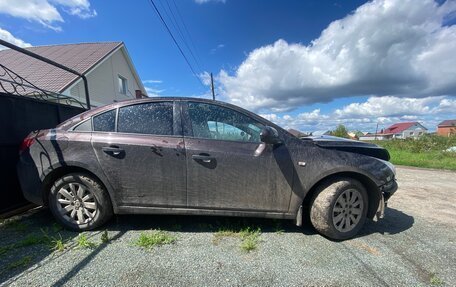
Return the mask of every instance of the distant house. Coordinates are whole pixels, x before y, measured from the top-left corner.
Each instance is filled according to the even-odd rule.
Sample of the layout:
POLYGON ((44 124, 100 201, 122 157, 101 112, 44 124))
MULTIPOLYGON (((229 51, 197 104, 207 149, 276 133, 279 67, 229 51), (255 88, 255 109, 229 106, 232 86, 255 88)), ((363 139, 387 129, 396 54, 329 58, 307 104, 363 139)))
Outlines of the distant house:
MULTIPOLYGON (((82 43, 31 47, 26 49, 70 68, 86 76, 88 81, 91 106, 95 107, 118 101, 135 98, 147 97, 146 91, 123 42, 105 42, 101 43, 82 43)), ((0 63, 41 89, 73 97, 80 101, 86 103, 83 80, 75 75, 11 49, 0 50, 0 63)))
POLYGON ((438 124, 437 130, 437 134, 441 136, 445 136, 456 135, 456 120, 446 120, 438 124))
POLYGON ((311 133, 312 136, 316 136, 331 135, 331 131, 329 130, 318 130, 320 131, 315 131, 311 133))
POLYGON ((363 132, 359 131, 350 131, 349 133, 348 131, 348 135, 351 139, 355 139, 356 140, 365 135, 363 132))
POLYGON ((391 139, 391 137, 390 135, 386 135, 379 133, 378 134, 372 133, 367 133, 359 137, 359 140, 362 141, 380 140, 386 140, 391 139))
POLYGON ((394 124, 386 129, 381 131, 380 133, 374 134, 367 134, 361 137, 360 136, 360 140, 375 140, 373 139, 379 140, 400 139, 413 138, 417 138, 427 133, 427 128, 426 128, 418 122, 404 122, 402 123, 398 123, 394 124))
POLYGON ((288 128, 288 132, 289 132, 295 136, 299 138, 303 137, 308 136, 308 133, 299 131, 299 130, 294 129, 290 128, 289 130, 288 128))
POLYGON ((421 136, 426 133, 427 133, 427 128, 426 128, 418 122, 406 122, 402 123, 397 123, 391 126, 384 130, 382 134, 387 137, 389 136, 394 139, 394 138, 401 139, 412 138, 416 138, 421 136))

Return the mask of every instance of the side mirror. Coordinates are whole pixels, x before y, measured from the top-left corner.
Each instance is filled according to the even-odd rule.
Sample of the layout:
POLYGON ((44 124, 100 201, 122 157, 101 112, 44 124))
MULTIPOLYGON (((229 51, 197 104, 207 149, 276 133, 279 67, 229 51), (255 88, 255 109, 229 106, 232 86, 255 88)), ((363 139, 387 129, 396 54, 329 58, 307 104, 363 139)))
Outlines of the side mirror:
POLYGON ((264 126, 260 134, 260 137, 261 141, 267 144, 273 144, 273 145, 281 143, 278 132, 275 128, 268 126, 264 126))

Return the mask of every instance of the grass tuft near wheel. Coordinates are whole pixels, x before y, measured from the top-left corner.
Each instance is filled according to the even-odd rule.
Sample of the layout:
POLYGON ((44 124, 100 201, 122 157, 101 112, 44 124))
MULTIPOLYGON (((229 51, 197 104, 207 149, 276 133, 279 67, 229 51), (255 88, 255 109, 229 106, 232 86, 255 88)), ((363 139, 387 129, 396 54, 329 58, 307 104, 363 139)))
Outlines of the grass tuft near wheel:
POLYGON ((91 176, 83 173, 72 173, 57 179, 51 188, 49 196, 49 206, 52 213, 57 220, 68 229, 79 231, 91 230, 100 226, 110 219, 113 213, 112 206, 109 196, 103 185, 91 176))
POLYGON ((340 178, 327 182, 321 185, 317 191, 311 202, 310 209, 310 219, 312 224, 317 231, 328 238, 336 240, 341 240, 350 238, 356 235, 365 223, 367 214, 368 204, 368 196, 364 187, 359 181, 349 178, 340 178))

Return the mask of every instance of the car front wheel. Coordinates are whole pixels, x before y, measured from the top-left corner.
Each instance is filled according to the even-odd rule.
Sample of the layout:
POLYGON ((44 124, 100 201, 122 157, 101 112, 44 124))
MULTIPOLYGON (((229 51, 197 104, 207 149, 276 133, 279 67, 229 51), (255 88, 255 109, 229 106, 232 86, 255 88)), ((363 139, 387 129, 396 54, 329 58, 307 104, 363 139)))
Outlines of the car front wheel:
POLYGON ((55 182, 51 188, 49 196, 49 207, 55 218, 68 229, 79 231, 90 230, 96 228, 106 222, 113 215, 111 202, 105 188, 99 182, 89 175, 81 173, 72 173, 62 177, 55 182))
POLYGON ((348 178, 341 178, 322 185, 317 192, 312 201, 310 208, 310 219, 312 224, 318 232, 331 239, 340 240, 351 238, 357 234, 364 224, 366 220, 368 204, 368 196, 364 187, 359 181, 348 178))

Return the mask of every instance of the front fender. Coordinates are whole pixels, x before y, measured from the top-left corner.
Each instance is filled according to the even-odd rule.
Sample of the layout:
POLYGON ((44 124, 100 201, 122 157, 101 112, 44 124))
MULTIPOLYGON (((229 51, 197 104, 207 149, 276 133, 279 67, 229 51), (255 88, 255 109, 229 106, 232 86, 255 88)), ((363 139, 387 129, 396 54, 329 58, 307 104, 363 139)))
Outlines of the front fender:
POLYGON ((370 188, 374 187, 378 192, 378 188, 386 183, 388 178, 394 176, 391 170, 381 161, 375 158, 368 156, 351 152, 333 150, 321 148, 305 141, 302 145, 298 143, 295 147, 290 148, 290 153, 292 156, 295 172, 293 184, 293 194, 290 203, 290 212, 297 212, 299 208, 310 191, 319 183, 326 178, 339 174, 353 174, 368 180, 372 185, 370 188))

